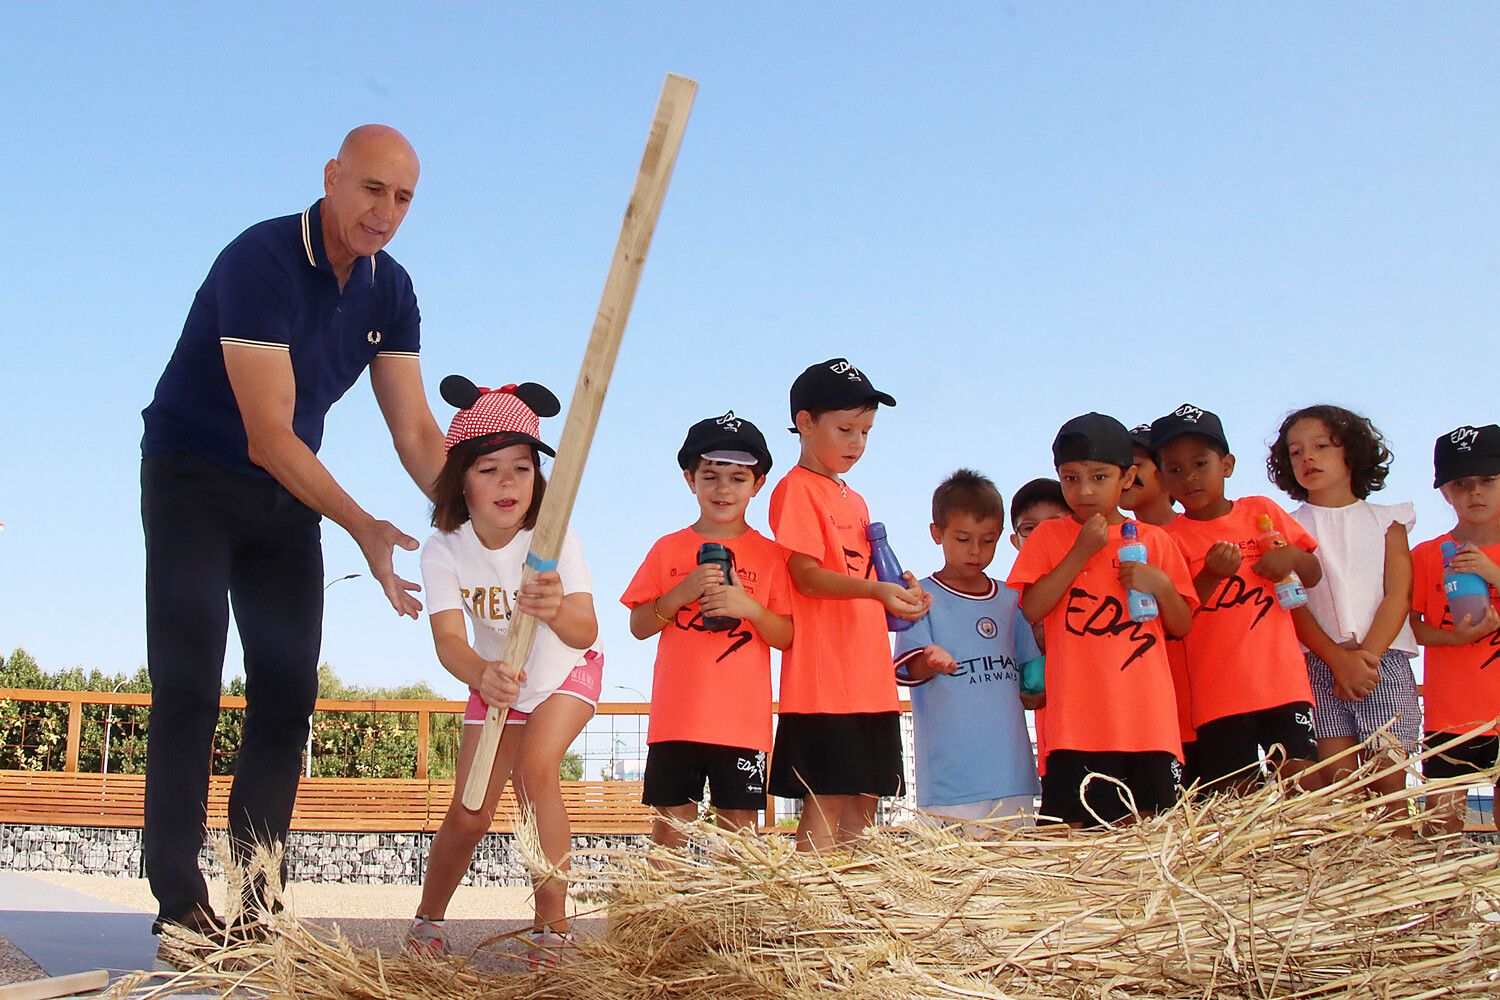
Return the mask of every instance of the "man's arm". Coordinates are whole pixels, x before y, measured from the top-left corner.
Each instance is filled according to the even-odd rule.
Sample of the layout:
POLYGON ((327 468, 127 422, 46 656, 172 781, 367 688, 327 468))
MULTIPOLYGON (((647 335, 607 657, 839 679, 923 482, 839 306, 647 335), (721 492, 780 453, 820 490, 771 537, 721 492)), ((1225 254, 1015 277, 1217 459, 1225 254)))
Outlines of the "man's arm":
POLYGON ((433 486, 445 460, 444 435, 432 415, 423 386, 419 358, 409 356, 377 355, 369 368, 373 392, 392 435, 394 447, 403 466, 421 491, 431 499, 433 486))
POLYGON ((423 605, 412 595, 420 586, 395 576, 391 553, 396 545, 415 551, 419 543, 387 521, 378 520, 366 512, 341 488, 311 450, 295 435, 292 426, 296 397, 295 381, 288 351, 235 344, 223 344, 226 369, 246 430, 250 460, 264 469, 299 500, 344 528, 358 544, 374 576, 399 614, 416 617, 423 605))

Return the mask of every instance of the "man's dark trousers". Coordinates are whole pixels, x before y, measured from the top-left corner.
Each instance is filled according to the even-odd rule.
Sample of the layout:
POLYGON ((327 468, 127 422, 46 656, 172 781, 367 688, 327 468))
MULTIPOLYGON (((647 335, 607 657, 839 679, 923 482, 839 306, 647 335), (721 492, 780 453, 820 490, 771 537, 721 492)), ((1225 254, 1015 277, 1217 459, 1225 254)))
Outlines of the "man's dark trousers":
POLYGON ((229 805, 229 830, 238 854, 254 843, 281 844, 288 830, 316 695, 323 598, 320 517, 271 478, 235 473, 189 451, 144 457, 142 465, 142 514, 146 547, 147 654, 152 693, 147 752, 144 845, 145 868, 163 920, 183 920, 197 907, 209 910, 206 885, 197 861, 205 839, 210 758, 217 719, 230 606, 234 613, 244 652, 247 706, 229 805))

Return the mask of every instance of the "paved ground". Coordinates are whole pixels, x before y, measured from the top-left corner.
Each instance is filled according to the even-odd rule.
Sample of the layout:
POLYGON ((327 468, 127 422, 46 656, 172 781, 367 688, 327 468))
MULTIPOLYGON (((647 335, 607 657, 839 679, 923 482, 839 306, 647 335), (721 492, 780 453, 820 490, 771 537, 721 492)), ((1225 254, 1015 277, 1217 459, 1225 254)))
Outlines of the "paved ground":
MULTIPOLYGON (((52 873, 0 873, 0 984, 103 968, 115 973, 152 968, 157 941, 149 932, 155 906, 144 880, 52 873)), ((297 884, 288 895, 293 913, 318 924, 337 925, 352 941, 386 951, 399 950, 420 892, 417 886, 338 884, 297 884)), ((485 939, 530 927, 530 890, 522 887, 491 888, 460 888, 448 912, 450 944, 455 951, 470 952, 485 939)), ((603 920, 583 913, 577 927, 581 933, 600 932, 603 920)), ((210 896, 222 913, 223 883, 210 883, 210 896)), ((485 965, 504 964, 498 955, 485 965)))

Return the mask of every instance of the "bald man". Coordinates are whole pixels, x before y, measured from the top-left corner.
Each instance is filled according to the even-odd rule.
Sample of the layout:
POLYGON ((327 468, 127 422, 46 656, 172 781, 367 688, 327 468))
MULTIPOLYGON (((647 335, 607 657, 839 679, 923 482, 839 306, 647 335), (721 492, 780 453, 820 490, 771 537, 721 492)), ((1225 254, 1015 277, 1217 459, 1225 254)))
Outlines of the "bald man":
POLYGON ((153 691, 147 756, 144 861, 162 921, 206 930, 217 925, 197 859, 205 838, 207 793, 230 606, 242 641, 248 702, 229 806, 229 829, 237 847, 285 841, 316 695, 324 587, 319 521, 327 517, 353 536, 396 613, 416 618, 418 586, 394 574, 393 548, 417 549, 417 540, 368 512, 344 491, 317 457, 326 413, 366 369, 400 461, 420 489, 428 492, 443 463, 443 437, 426 403, 419 363, 419 311, 408 273, 382 249, 394 237, 411 204, 420 171, 416 152, 399 131, 371 124, 353 130, 323 170, 324 197, 305 211, 252 226, 221 251, 194 300, 178 342, 143 417, 142 514, 146 542, 147 656, 153 691))

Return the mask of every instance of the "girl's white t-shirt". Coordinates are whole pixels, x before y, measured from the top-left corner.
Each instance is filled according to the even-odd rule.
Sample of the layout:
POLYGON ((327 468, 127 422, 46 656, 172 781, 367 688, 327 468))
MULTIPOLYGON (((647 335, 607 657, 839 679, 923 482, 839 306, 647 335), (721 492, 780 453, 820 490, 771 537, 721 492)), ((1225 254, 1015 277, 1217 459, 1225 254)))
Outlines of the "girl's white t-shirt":
MULTIPOLYGON (((470 521, 455 531, 434 533, 425 543, 421 558, 425 600, 429 614, 462 609, 469 620, 475 653, 488 660, 500 660, 533 532, 522 529, 503 549, 487 549, 478 538, 470 521)), ((590 650, 569 648, 546 624, 539 622, 525 670, 527 676, 515 705, 516 711, 531 712, 555 691, 590 650)), ((557 566, 565 594, 592 592, 591 578, 577 539, 570 528, 564 535, 557 566)), ((602 654, 602 646, 597 638, 591 649, 602 654)))
MULTIPOLYGON (((1318 507, 1304 502, 1291 514, 1318 542, 1317 554, 1324 571, 1319 585, 1308 589, 1308 608, 1320 626, 1335 642, 1364 641, 1378 606, 1384 597, 1385 535, 1391 523, 1400 523, 1409 535, 1415 524, 1415 510, 1412 503, 1376 504, 1361 500, 1341 508, 1318 507)), ((1405 622, 1389 649, 1415 656, 1419 650, 1409 623, 1405 622)))

